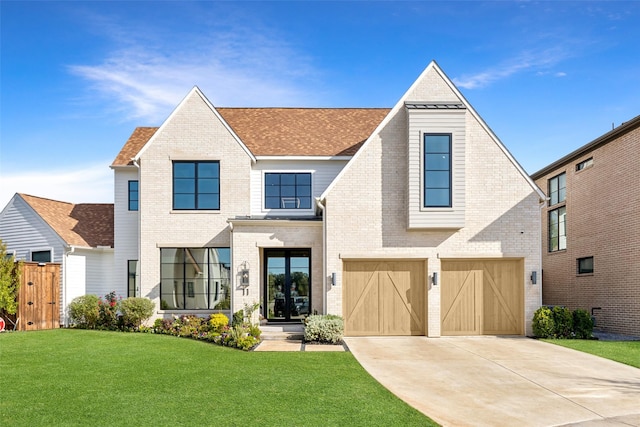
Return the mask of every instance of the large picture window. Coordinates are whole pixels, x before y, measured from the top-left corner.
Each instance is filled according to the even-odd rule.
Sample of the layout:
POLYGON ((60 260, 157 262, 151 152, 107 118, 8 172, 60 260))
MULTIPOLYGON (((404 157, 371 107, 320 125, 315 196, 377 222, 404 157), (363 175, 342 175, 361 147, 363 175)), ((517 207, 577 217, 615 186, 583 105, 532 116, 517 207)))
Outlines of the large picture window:
POLYGON ((173 163, 173 209, 180 210, 220 210, 220 173, 218 161, 189 162, 183 161, 177 161, 173 163))
POLYGON ((452 207, 451 164, 451 134, 424 134, 424 157, 423 161, 424 173, 423 177, 424 185, 424 199, 423 206, 428 208, 435 207, 452 207))
POLYGON ((312 209, 311 173, 265 173, 265 209, 312 209))
POLYGON ((566 200, 566 173, 562 173, 550 179, 548 183, 549 185, 549 190, 550 205, 554 205, 562 202, 566 200))
POLYGON ((168 310, 210 310, 215 309, 222 310, 230 308, 230 248, 161 248, 161 309, 168 310))
POLYGON ((549 228, 548 233, 548 251, 552 252, 566 249, 566 207, 561 207, 549 212, 548 224, 549 228))

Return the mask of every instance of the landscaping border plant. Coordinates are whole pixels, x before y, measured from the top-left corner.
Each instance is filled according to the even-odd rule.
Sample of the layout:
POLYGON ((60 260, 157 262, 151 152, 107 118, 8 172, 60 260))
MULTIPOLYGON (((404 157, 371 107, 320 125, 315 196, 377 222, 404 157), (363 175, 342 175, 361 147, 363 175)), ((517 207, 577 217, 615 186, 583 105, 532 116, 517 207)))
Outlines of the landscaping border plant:
POLYGON ((532 323, 532 327, 535 337, 540 338, 573 339, 593 339, 593 320, 587 311, 583 309, 577 309, 572 311, 565 307, 559 306, 541 306, 534 314, 532 323))

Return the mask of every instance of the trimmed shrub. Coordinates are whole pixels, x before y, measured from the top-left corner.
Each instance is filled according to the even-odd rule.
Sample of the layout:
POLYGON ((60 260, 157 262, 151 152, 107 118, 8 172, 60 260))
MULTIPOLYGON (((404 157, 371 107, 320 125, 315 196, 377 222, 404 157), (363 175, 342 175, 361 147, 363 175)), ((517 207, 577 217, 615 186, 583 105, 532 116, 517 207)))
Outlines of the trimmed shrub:
POLYGON ((140 325, 151 317, 155 309, 155 303, 148 298, 134 297, 130 297, 120 301, 120 310, 124 327, 138 329, 140 325))
POLYGON ((586 310, 582 309, 576 309, 573 313, 573 327, 576 338, 581 339, 591 339, 593 336, 593 320, 590 315, 586 310))
POLYGON ((304 340, 310 342, 315 342, 335 344, 340 343, 343 337, 344 331, 344 323, 342 317, 333 315, 311 315, 305 319, 305 325, 304 340))
POLYGON ((573 317, 572 313, 569 309, 565 307, 555 306, 552 311, 555 324, 555 338, 573 338, 573 317))
POLYGON ((555 323, 552 311, 549 307, 543 306, 538 309, 534 314, 532 325, 533 331, 535 336, 539 338, 550 338, 554 337, 555 333, 555 323))
POLYGON ((80 328, 93 329, 97 328, 98 321, 100 314, 99 306, 100 300, 96 295, 85 295, 74 298, 69 305, 69 313, 71 320, 71 322, 80 328))

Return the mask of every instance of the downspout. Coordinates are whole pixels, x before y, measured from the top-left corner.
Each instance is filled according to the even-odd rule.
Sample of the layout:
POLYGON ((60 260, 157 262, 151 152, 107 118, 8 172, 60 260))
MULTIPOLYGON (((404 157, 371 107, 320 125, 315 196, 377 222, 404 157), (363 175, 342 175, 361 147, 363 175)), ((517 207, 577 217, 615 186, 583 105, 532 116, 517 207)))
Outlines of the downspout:
POLYGON ((322 214, 322 228, 323 260, 322 289, 323 288, 323 314, 327 314, 327 242, 326 235, 327 237, 326 224, 325 207, 323 203, 320 198, 316 198, 316 205, 320 210, 322 214))
POLYGON ((68 281, 68 256, 76 251, 74 246, 69 246, 67 250, 65 251, 64 256, 63 269, 62 273, 64 278, 63 283, 63 292, 62 313, 64 321, 64 326, 67 327, 69 326, 67 311, 68 287, 67 285, 68 281))

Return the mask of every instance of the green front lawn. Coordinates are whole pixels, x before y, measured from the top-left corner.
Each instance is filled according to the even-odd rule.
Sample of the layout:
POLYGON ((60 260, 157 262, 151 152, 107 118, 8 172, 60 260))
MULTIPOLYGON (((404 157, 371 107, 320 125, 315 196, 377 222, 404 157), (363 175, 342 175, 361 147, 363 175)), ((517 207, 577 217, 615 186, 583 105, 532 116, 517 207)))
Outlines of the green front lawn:
POLYGON ((611 341, 589 340, 553 339, 545 339, 544 341, 591 354, 619 362, 635 367, 640 368, 640 341, 611 341))
POLYGON ((350 353, 326 352, 295 352, 291 353, 245 352, 198 341, 161 335, 62 329, 58 330, 0 334, 0 419, 3 425, 79 425, 104 426, 123 425, 146 426, 174 425, 265 426, 382 426, 437 425, 391 394, 364 371, 350 353))

